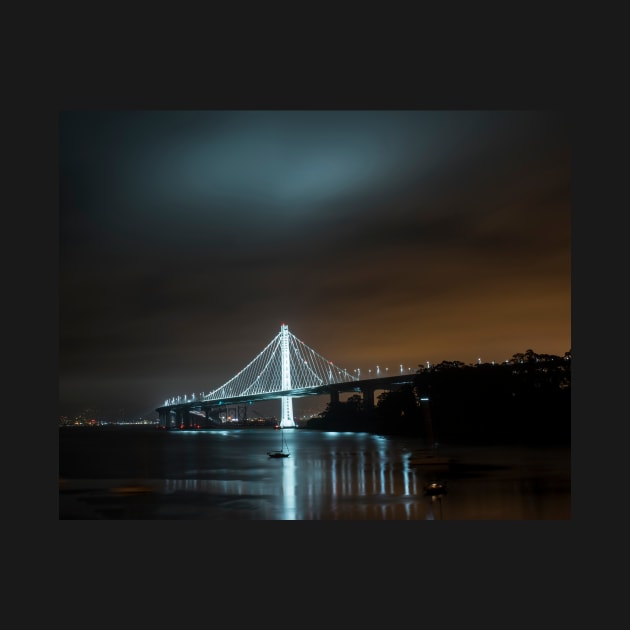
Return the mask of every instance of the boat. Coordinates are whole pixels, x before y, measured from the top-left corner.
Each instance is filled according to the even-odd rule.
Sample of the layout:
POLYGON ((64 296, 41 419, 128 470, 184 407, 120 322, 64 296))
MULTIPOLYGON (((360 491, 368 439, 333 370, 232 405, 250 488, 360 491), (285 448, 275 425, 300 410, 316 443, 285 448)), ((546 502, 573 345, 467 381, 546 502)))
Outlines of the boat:
POLYGON ((425 484, 423 488, 423 493, 428 496, 437 497, 441 497, 447 493, 446 482, 436 481, 432 481, 425 484))
POLYGON ((290 453, 284 437, 283 427, 280 427, 282 437, 281 442, 281 450, 271 450, 267 452, 268 456, 272 458, 282 458, 289 457, 290 453), (284 449, 286 445, 286 450, 284 449))

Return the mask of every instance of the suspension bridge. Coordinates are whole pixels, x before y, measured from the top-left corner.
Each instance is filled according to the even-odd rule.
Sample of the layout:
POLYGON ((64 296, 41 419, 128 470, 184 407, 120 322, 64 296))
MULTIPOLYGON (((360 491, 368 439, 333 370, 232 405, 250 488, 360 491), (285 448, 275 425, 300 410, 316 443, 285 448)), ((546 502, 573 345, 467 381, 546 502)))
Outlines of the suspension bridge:
POLYGON ((340 393, 359 392, 363 395, 364 403, 369 406, 374 406, 374 392, 378 389, 391 389, 412 381, 412 375, 400 375, 363 379, 336 365, 312 349, 290 332, 287 325, 283 323, 279 332, 265 348, 241 370, 224 384, 210 392, 169 398, 156 411, 163 427, 189 427, 195 424, 194 419, 200 417, 211 423, 216 412, 229 406, 247 405, 260 400, 281 399, 281 411, 280 428, 296 427, 293 415, 293 399, 307 396, 329 394, 333 403, 338 402, 340 393))

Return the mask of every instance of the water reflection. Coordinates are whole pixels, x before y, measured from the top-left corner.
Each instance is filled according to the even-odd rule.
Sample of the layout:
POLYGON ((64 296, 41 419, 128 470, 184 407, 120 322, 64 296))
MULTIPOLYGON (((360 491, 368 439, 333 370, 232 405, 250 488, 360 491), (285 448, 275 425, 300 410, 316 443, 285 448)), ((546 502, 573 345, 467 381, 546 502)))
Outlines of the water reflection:
POLYGON ((283 519, 329 519, 348 518, 369 520, 400 519, 406 520, 430 518, 431 514, 422 498, 421 483, 417 474, 391 441, 367 434, 346 436, 332 433, 326 435, 326 441, 318 449, 316 456, 298 442, 291 446, 294 457, 281 462, 283 469, 283 519), (358 441, 361 448, 356 448, 358 441))
POLYGON ((570 517, 570 470, 568 449, 551 453, 533 450, 461 449, 452 451, 453 459, 419 460, 417 454, 424 446, 421 441, 386 438, 369 434, 324 433, 304 430, 287 431, 286 438, 291 454, 289 458, 271 459, 265 453, 277 443, 277 433, 272 430, 195 432, 156 435, 70 436, 60 440, 60 518, 162 518, 290 520, 347 520, 565 519, 570 517), (122 493, 120 487, 140 488, 144 492, 122 493))
POLYGON ((282 461, 282 486, 283 508, 284 510, 282 518, 286 520, 294 520, 298 518, 296 512, 296 485, 295 460, 290 457, 282 461))

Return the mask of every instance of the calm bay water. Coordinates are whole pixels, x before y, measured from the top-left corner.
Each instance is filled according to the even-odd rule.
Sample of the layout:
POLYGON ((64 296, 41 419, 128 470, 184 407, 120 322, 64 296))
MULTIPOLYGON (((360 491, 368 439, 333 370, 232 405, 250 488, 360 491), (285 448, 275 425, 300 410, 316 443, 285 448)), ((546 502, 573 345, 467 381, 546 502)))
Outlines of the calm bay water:
POLYGON ((332 520, 566 520, 571 518, 571 477, 570 448, 541 448, 440 445, 433 458, 421 439, 379 436, 366 433, 337 433, 295 429, 243 429, 223 431, 169 431, 152 428, 97 429, 65 428, 59 430, 59 519, 332 520), (283 432, 291 454, 289 458, 271 459, 266 452, 280 447, 283 432), (442 490, 436 495, 425 494, 430 482, 440 483, 442 490))

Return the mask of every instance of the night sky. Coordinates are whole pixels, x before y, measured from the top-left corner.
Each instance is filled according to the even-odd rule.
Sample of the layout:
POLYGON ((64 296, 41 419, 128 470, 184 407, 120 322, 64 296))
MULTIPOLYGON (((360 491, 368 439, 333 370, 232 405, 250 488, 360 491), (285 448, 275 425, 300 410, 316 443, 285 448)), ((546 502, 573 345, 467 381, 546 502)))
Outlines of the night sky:
POLYGON ((102 416, 150 414, 169 397, 218 388, 248 363, 277 335, 283 322, 303 342, 334 363, 349 370, 407 370, 429 361, 500 362, 527 350, 561 356, 571 348, 571 218, 569 121, 560 113, 529 111, 66 111, 59 117, 60 215, 59 358, 60 414, 71 415, 89 407, 102 416))

